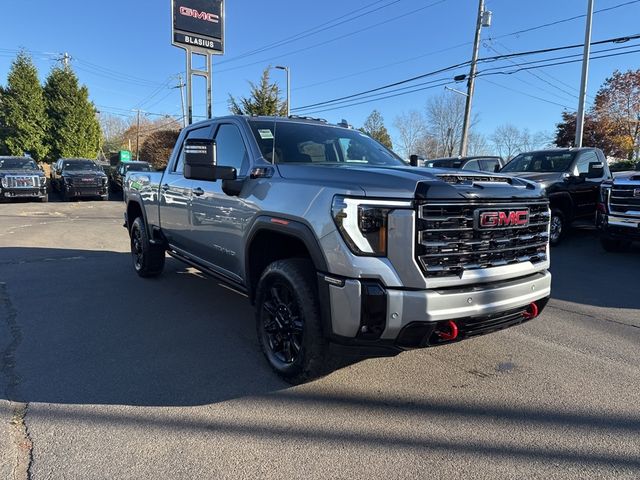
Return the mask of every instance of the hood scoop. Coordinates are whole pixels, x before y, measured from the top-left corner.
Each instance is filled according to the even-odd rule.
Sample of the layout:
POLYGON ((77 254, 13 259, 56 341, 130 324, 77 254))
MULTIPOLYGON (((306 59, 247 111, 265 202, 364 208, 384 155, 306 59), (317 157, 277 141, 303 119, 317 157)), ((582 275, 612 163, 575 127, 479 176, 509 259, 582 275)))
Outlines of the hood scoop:
POLYGON ((471 186, 475 184, 490 183, 500 183, 510 185, 514 184, 513 183, 512 179, 508 177, 493 176, 487 175, 476 175, 454 174, 441 174, 436 177, 445 182, 450 184, 471 186))

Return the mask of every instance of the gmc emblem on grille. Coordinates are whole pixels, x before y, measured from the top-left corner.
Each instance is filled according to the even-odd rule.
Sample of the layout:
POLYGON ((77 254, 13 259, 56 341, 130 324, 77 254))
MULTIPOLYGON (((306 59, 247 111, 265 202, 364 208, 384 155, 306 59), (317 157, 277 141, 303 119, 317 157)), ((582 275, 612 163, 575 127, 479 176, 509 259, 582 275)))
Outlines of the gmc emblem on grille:
POLYGON ((476 229, 490 229, 512 227, 525 227, 529 225, 529 209, 527 208, 516 210, 490 210, 478 211, 476 214, 476 229))

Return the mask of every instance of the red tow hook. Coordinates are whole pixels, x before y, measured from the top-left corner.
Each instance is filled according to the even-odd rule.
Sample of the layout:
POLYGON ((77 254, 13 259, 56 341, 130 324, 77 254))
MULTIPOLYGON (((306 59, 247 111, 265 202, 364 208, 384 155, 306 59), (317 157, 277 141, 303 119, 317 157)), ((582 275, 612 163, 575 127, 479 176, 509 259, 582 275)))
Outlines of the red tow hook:
POLYGON ((445 324, 449 327, 449 332, 439 330, 436 332, 439 339, 446 341, 450 341, 456 339, 458 335, 459 330, 455 322, 450 320, 445 324))
POLYGON ((532 302, 523 313, 523 317, 527 320, 532 319, 537 317, 539 313, 539 309, 536 303, 532 302))

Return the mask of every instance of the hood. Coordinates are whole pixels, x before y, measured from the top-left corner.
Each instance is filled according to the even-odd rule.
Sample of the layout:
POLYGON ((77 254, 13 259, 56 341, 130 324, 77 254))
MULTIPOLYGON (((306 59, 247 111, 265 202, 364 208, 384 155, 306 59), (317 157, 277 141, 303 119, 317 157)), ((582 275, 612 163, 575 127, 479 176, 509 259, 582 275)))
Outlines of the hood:
POLYGON ((640 171, 625 171, 623 172, 617 172, 613 173, 614 181, 619 179, 622 180, 636 180, 640 181, 640 171))
POLYGON ((11 175, 16 175, 37 176, 43 177, 46 175, 42 171, 38 170, 28 169, 6 169, 0 170, 0 176, 11 175))
POLYGON ((553 182, 562 181, 564 177, 565 172, 513 172, 512 175, 532 181, 543 184, 548 184, 553 182))
POLYGON ((352 165, 332 165, 278 164, 278 170, 283 178, 318 185, 342 189, 346 192, 363 191, 365 196, 384 198, 422 198, 455 200, 483 198, 497 198, 512 199, 524 197, 528 198, 541 196, 540 188, 533 183, 500 174, 490 174, 448 169, 425 169, 414 167, 360 167, 352 165))

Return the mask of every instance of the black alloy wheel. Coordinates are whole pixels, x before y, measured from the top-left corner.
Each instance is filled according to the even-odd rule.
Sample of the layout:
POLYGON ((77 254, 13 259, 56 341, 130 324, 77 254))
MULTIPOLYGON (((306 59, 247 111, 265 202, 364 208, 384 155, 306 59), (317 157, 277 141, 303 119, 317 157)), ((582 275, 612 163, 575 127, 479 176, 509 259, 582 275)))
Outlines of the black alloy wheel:
POLYGON ((262 317, 265 342, 275 359, 285 365, 293 364, 300 354, 302 346, 304 330, 304 317, 294 298, 292 287, 283 281, 276 280, 270 286, 262 306, 263 312, 262 317))

